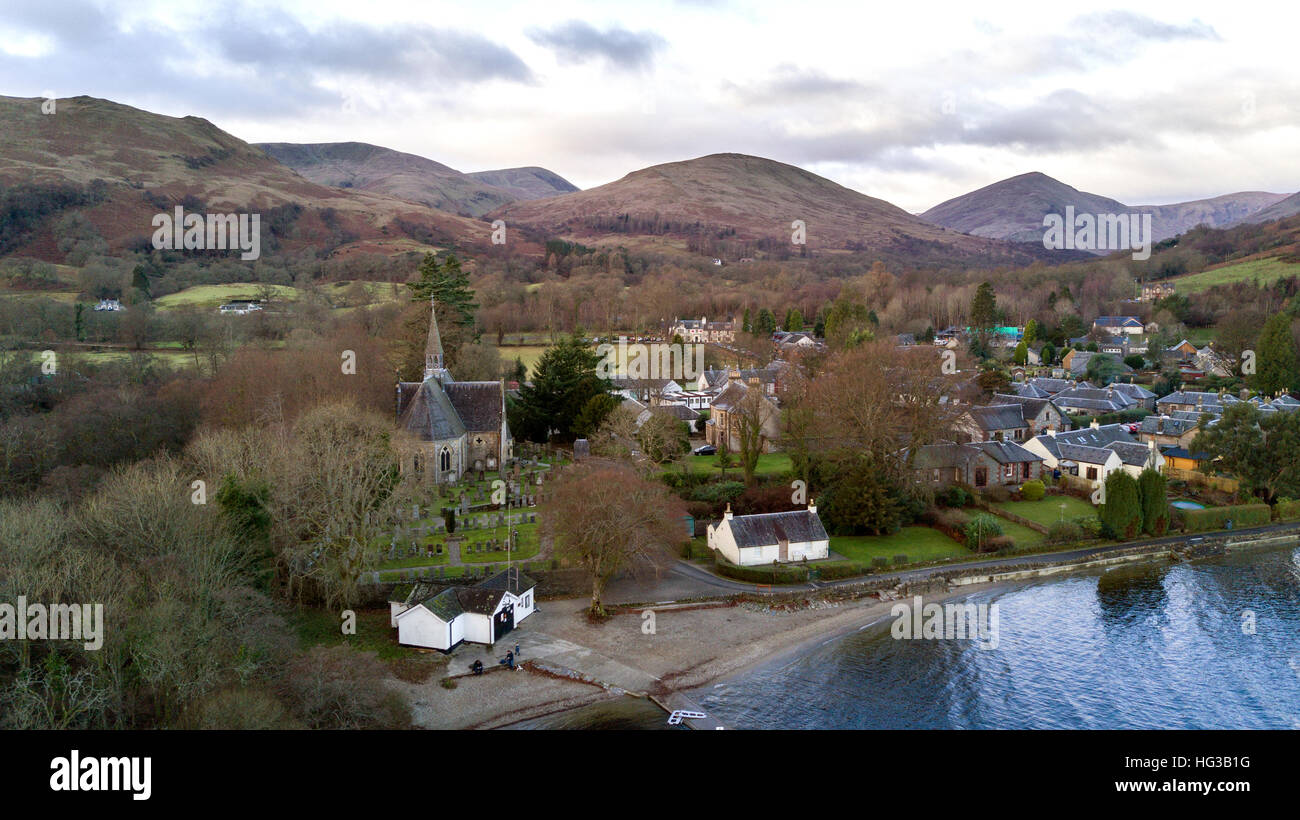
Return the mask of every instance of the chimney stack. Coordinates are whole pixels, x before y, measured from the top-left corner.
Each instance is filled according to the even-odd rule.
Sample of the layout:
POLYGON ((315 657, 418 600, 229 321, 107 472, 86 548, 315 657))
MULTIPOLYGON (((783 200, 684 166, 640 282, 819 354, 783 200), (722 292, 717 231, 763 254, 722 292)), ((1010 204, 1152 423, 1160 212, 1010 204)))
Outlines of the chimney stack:
POLYGON ((724 520, 733 520, 733 514, 730 503, 728 502, 726 509, 724 513, 724 520))

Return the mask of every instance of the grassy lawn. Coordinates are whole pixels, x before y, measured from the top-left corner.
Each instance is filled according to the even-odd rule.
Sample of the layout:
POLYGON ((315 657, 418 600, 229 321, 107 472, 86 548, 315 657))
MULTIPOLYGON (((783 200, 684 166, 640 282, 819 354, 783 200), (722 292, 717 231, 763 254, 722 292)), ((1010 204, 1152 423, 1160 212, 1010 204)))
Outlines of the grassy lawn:
POLYGON ((1045 542, 1046 536, 1042 533, 1019 524, 999 518, 998 522, 1002 529, 1004 535, 1011 536, 1017 548, 1023 548, 1037 546, 1045 542))
POLYGON ((497 348, 498 354, 503 362, 507 364, 513 364, 516 358, 521 359, 531 376, 535 367, 547 347, 543 345, 505 345, 497 348))
POLYGON ((874 558, 882 557, 892 561, 895 555, 906 555, 911 562, 918 562, 953 557, 974 555, 970 551, 939 531, 926 526, 907 526, 892 534, 884 536, 830 536, 830 550, 852 560, 867 562, 874 558))
MULTIPOLYGON (((791 461, 789 455, 782 453, 766 453, 759 456, 755 475, 774 475, 791 471, 791 461)), ((692 474, 723 475, 717 463, 717 456, 697 456, 691 455, 684 458, 684 460, 692 474)), ((733 453, 731 466, 727 468, 726 475, 737 480, 743 480, 743 472, 738 463, 738 457, 733 453)))
MULTIPOLYGON (((201 285, 188 288, 153 300, 155 307, 164 310, 188 306, 216 308, 232 299, 257 299, 262 289, 267 286, 257 283, 231 283, 216 285, 201 285)), ((269 286, 274 291, 276 300, 293 301, 299 298, 299 290, 293 287, 277 285, 269 286)))
POLYGON ((381 659, 390 660, 420 655, 414 650, 402 647, 396 643, 395 632, 389 625, 389 612, 386 608, 371 610, 356 610, 356 635, 344 635, 341 630, 342 620, 339 613, 315 609, 307 609, 296 612, 289 616, 302 648, 320 645, 335 645, 345 643, 358 650, 376 652, 381 659))
POLYGON ((1073 496, 1049 496, 1039 501, 998 502, 991 506, 1002 509, 1045 526, 1050 526, 1062 517, 1061 505, 1065 504, 1064 519, 1069 519, 1085 516, 1096 516, 1096 508, 1088 502, 1073 496))
POLYGON ((1300 264, 1287 263, 1276 257, 1272 257, 1231 264, 1174 279, 1178 293, 1191 294, 1206 290, 1217 285, 1243 281, 1257 280, 1264 285, 1281 278, 1300 275, 1300 264))

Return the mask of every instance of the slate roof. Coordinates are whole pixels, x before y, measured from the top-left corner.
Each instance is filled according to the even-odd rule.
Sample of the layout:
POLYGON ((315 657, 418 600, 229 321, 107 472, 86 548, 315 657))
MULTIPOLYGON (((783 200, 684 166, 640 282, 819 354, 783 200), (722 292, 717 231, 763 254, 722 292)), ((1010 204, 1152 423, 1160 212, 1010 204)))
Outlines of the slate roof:
POLYGON ((496 381, 449 382, 443 388, 466 430, 478 432, 499 431, 502 425, 503 397, 501 383, 496 381))
POLYGON ((1154 416, 1146 416, 1141 423, 1140 432, 1152 435, 1158 435, 1181 436, 1197 427, 1198 423, 1197 419, 1154 416))
POLYGON ((969 408, 967 413, 980 428, 987 431, 1017 428, 1026 426, 1023 407, 1018 403, 1003 403, 994 405, 969 408))
POLYGON ((652 412, 671 416, 683 421, 693 421, 700 418, 699 412, 683 404, 668 404, 654 406, 649 409, 652 412))
POLYGON ((1075 387, 1058 393, 1053 399, 1059 405, 1068 407, 1111 412, 1123 410, 1134 405, 1137 401, 1123 393, 1107 389, 1079 387, 1075 387))
POLYGON ((480 582, 475 586, 491 589, 517 589, 519 593, 535 587, 536 583, 533 579, 516 568, 499 572, 480 582))
POLYGON ((399 402, 403 393, 410 392, 410 398, 401 412, 401 426, 424 441, 439 441, 457 438, 467 432, 464 424, 441 385, 434 378, 421 383, 399 383, 399 402))
MULTIPOLYGON (((518 582, 517 588, 515 583, 516 569, 500 572, 473 586, 454 586, 441 588, 428 582, 418 582, 408 588, 411 589, 402 600, 409 606, 419 605, 447 623, 463 613, 493 615, 507 591, 519 594, 535 587, 537 582, 521 572, 517 572, 518 582)), ((400 592, 408 587, 400 587, 394 591, 393 601, 400 592)))
POLYGON ((993 398, 1000 403, 1013 403, 1020 404, 1022 408, 1023 418, 1027 421, 1031 418, 1035 417, 1047 407, 1055 405, 1051 399, 1044 397, 1017 396, 1002 394, 994 394, 993 398))
POLYGON ((1067 443, 1058 443, 1059 460, 1068 460, 1077 463, 1104 464, 1114 452, 1108 448, 1067 443))
POLYGON ((952 468, 962 466, 977 458, 977 454, 965 445, 947 441, 917 447, 912 468, 921 469, 952 468))
POLYGON ((1141 321, 1136 317, 1132 316, 1099 316, 1094 322, 1094 327, 1135 327, 1140 328, 1143 326, 1141 321))
POLYGON ((1133 442, 1133 438, 1124 425, 1112 424, 1095 427, 1084 427, 1074 430, 1057 433, 1056 435, 1039 435, 1034 439, 1042 444, 1057 458, 1061 457, 1060 446, 1064 444, 1097 448, 1104 447, 1114 441, 1133 442))
POLYGON ((747 386, 742 382, 732 382, 710 403, 712 407, 719 408, 723 410, 729 410, 737 406, 741 402, 748 391, 747 386))
POLYGON ((739 549, 778 544, 781 539, 796 543, 827 540, 828 536, 817 513, 805 509, 788 512, 735 516, 729 521, 732 534, 739 549))
POLYGON ((1029 382, 1021 383, 1015 385, 1018 395, 1023 398, 1049 398, 1052 394, 1038 386, 1029 382))
POLYGON ((1132 383, 1116 382, 1109 386, 1116 391, 1124 394, 1138 402, 1155 398, 1155 394, 1141 385, 1132 383))
MULTIPOLYGON (((1049 395, 1054 395, 1062 391, 1075 386, 1076 382, 1065 379, 1059 379, 1043 377, 1034 377, 1026 383, 1045 392, 1049 395)), ((1086 382, 1079 382, 1076 384, 1091 386, 1086 382)))
POLYGON ((1000 464, 1005 464, 1031 462, 1042 462, 1042 457, 1033 453, 1015 442, 1003 441, 987 441, 985 442, 972 442, 968 446, 982 450, 993 458, 1000 464))
POLYGON ((1106 447, 1117 453, 1124 464, 1131 466, 1145 466, 1150 456, 1150 449, 1148 444, 1118 442, 1114 442, 1106 447))

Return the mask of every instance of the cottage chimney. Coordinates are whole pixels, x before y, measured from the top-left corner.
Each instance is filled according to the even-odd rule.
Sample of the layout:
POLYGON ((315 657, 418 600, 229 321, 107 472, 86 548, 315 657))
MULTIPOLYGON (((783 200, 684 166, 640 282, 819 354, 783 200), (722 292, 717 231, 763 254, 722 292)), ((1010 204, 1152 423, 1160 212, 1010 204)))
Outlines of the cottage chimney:
POLYGON ((1090 428, 1096 429, 1100 427, 1099 421, 1095 418, 1091 419, 1090 428))
POLYGON ((815 503, 815 499, 811 499, 808 505, 808 511, 813 514, 817 514, 817 508, 815 503))
POLYGON ((1055 427, 1049 427, 1047 431, 1049 436, 1055 438, 1057 434, 1055 427))
POLYGON ((733 520, 733 514, 730 503, 728 502, 726 509, 724 513, 724 520, 733 520))

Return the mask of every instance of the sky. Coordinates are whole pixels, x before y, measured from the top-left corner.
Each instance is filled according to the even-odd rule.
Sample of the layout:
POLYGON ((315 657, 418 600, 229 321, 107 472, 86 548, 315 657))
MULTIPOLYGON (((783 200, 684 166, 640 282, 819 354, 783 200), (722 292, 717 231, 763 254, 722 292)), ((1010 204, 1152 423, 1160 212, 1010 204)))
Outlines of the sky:
POLYGON ((805 168, 916 213, 960 194, 1020 173, 1041 171, 1077 188, 1131 204, 1162 204, 1245 190, 1291 193, 1300 187, 1300 62, 1295 56, 1299 3, 1186 0, 1117 6, 1082 3, 861 3, 688 1, 636 2, 459 3, 375 0, 193 3, 91 0, 0 0, 0 94, 25 97, 90 95, 173 116, 199 115, 247 142, 367 142, 427 157, 464 171, 540 164, 586 189, 647 166, 722 152, 754 154, 805 168))

